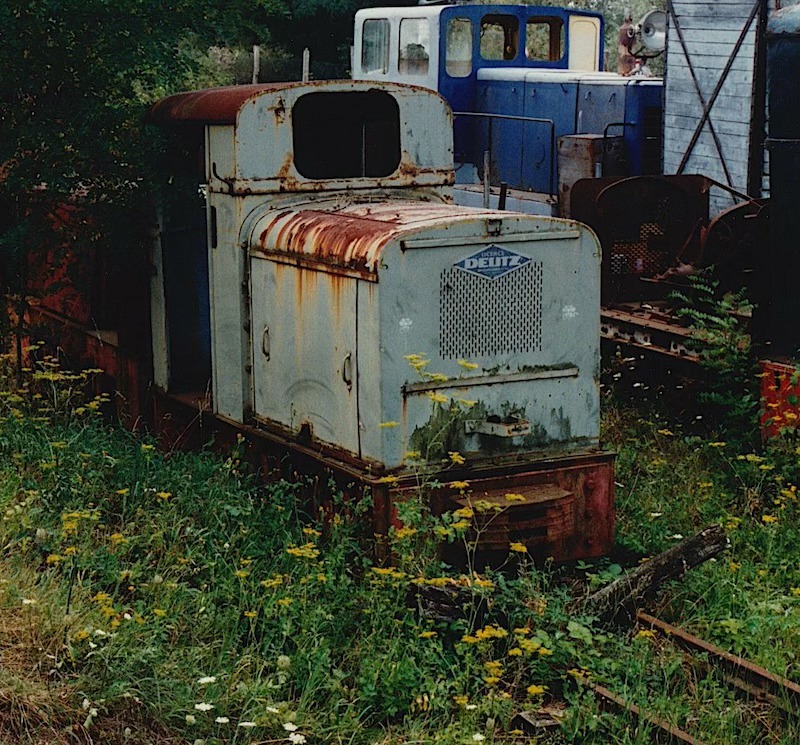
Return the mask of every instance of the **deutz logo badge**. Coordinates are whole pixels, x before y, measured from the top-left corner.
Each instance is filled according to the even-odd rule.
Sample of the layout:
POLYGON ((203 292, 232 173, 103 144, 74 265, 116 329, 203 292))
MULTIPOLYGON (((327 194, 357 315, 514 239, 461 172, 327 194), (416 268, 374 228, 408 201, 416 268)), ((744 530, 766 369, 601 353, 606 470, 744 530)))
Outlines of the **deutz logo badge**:
POLYGON ((500 246, 492 244, 478 252, 459 261, 453 265, 467 272, 491 279, 496 279, 509 273, 521 267, 530 262, 530 258, 508 250, 500 246))

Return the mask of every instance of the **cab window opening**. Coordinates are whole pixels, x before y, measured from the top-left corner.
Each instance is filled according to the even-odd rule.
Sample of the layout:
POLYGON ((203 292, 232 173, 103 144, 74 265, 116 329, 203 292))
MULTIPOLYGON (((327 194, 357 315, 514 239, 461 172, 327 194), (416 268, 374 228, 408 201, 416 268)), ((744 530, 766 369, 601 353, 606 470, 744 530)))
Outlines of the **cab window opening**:
POLYGON ((484 15, 481 21, 480 42, 480 49, 481 57, 486 60, 513 60, 518 56, 519 22, 516 16, 501 14, 484 15))
POLYGON ((561 19, 555 18, 532 17, 527 20, 526 27, 525 50, 527 59, 538 61, 558 61, 563 57, 564 43, 564 25, 561 19))
POLYGON ((431 46, 428 19, 424 18, 406 18, 401 20, 400 27, 398 61, 398 70, 401 74, 422 76, 427 74, 429 69, 430 51, 431 46))
POLYGON ((389 33, 390 27, 388 19, 368 19, 363 22, 362 33, 362 43, 361 66, 362 72, 387 74, 389 66, 389 33))
POLYGON ((447 22, 446 35, 446 42, 445 63, 446 71, 449 76, 459 78, 468 77, 472 72, 473 40, 473 25, 471 20, 467 18, 452 18, 447 22))
POLYGON ((329 179, 371 177, 376 178, 389 176, 396 171, 400 163, 400 120, 399 107, 395 98, 383 90, 306 94, 299 98, 292 108, 294 164, 298 174, 309 179, 329 179))

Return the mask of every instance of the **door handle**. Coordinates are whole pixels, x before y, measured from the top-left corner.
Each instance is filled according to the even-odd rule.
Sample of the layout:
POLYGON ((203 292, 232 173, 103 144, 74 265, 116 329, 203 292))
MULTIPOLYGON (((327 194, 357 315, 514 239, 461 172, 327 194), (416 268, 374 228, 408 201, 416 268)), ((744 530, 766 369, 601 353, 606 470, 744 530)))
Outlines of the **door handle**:
POLYGON ((263 331, 262 338, 262 345, 261 343, 262 352, 268 362, 270 358, 270 339, 269 326, 265 326, 263 331))
POLYGON ((349 391, 352 387, 353 378, 352 373, 352 353, 348 352, 343 361, 342 370, 342 378, 349 391))

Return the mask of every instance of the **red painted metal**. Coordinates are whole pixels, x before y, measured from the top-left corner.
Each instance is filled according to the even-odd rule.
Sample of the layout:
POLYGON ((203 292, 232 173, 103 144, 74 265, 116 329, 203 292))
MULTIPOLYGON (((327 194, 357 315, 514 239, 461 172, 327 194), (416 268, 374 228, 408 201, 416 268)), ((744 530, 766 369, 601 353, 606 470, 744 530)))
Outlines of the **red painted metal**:
POLYGON ((760 388, 762 409, 760 419, 762 437, 766 439, 777 436, 784 430, 796 431, 800 423, 800 368, 794 363, 764 360, 760 362, 761 372, 761 383, 760 388))
MULTIPOLYGON (((282 83, 232 86, 206 89, 176 94, 160 100, 152 106, 146 114, 145 121, 152 124, 165 125, 172 123, 234 124, 239 110, 246 101, 260 93, 292 87, 292 84, 282 83)), ((309 85, 306 83, 298 83, 294 85, 309 85)))
MULTIPOLYGON (((542 455, 538 460, 531 458, 523 463, 488 466, 459 473, 434 473, 431 479, 441 483, 442 487, 430 491, 429 498, 433 511, 437 513, 469 506, 476 512, 474 519, 483 528, 471 536, 479 551, 507 553, 511 542, 523 543, 534 557, 565 561, 601 556, 611 552, 614 536, 614 453, 599 450, 559 455, 542 455), (500 513, 489 510, 482 514, 475 506, 483 502, 502 508, 500 513), (451 483, 468 481, 466 492, 451 483), (510 493, 515 496, 510 500, 505 496, 510 493)), ((419 485, 403 485, 389 492, 394 504, 419 491, 419 485)))

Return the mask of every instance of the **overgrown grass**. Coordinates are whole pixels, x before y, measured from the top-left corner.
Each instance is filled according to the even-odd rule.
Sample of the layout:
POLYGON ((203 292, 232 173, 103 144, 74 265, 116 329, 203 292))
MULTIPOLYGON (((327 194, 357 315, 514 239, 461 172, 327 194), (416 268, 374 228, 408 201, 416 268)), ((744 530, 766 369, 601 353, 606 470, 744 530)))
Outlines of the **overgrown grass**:
MULTIPOLYGON (((393 565, 377 565, 367 532, 368 499, 355 504, 332 492, 326 514, 304 513, 302 485, 257 482, 242 462, 243 442, 223 459, 209 452, 162 454, 153 442, 102 422, 103 397, 83 399, 88 373, 70 377, 46 358, 19 389, 4 362, 0 374, 0 741, 12 743, 102 742, 107 743, 444 743, 529 741, 511 725, 514 712, 568 701, 557 742, 640 743, 651 741, 647 728, 601 712, 583 684, 595 680, 713 743, 748 742, 796 743, 800 729, 763 708, 734 698, 726 684, 648 634, 599 629, 592 618, 570 612, 575 595, 617 577, 622 569, 606 561, 565 573, 548 565, 535 567, 522 552, 512 553, 504 570, 480 573, 441 564, 435 546, 444 538, 463 540, 480 506, 438 519, 416 500, 404 508, 405 528, 392 533, 393 565), (448 621, 438 619, 432 594, 452 598, 448 621)), ((740 452, 728 441, 685 433, 681 425, 608 401, 605 416, 606 439, 618 450, 618 543, 634 555, 651 556, 708 524, 721 522, 730 530, 731 550, 665 589, 655 613, 791 678, 800 647, 800 565, 796 562, 798 457, 790 438, 764 453, 740 452)))
MULTIPOLYGON (((210 453, 160 453, 153 442, 104 424, 99 414, 104 399, 81 400, 86 375, 68 376, 47 358, 18 390, 7 369, 0 388, 0 535, 3 544, 1 612, 12 618, 27 614, 42 640, 25 646, 37 662, 14 665, 17 676, 35 688, 52 681, 65 698, 64 724, 89 733, 102 730, 104 742, 202 741, 206 743, 472 741, 508 734, 512 712, 564 687, 570 669, 590 665, 600 654, 588 620, 567 614, 568 590, 551 585, 548 573, 535 569, 522 552, 515 554, 516 573, 482 573, 451 569, 436 560, 435 535, 463 538, 471 524, 471 511, 434 521, 420 502, 407 505, 404 528, 391 535, 395 566, 376 566, 365 530, 368 499, 353 505, 334 492, 326 514, 303 514, 299 487, 285 482, 259 485, 241 463, 239 448, 223 459, 210 453), (450 621, 436 620, 426 609, 425 592, 444 588, 458 599, 450 621), (136 722, 154 722, 142 732, 136 722)), ((21 693, 9 707, 23 706, 21 693)))

